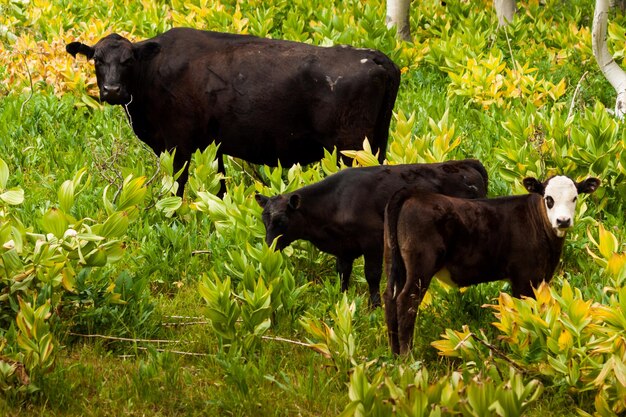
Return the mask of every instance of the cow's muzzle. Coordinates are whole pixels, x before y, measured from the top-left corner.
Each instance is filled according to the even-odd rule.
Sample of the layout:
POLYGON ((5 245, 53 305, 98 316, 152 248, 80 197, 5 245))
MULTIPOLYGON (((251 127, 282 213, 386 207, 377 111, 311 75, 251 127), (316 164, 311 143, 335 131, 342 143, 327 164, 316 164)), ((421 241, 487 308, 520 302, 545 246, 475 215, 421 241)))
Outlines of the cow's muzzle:
POLYGON ((129 100, 128 94, 125 91, 120 84, 104 84, 100 91, 101 100, 106 102, 110 104, 126 104, 129 100))
POLYGON ((561 229, 565 229, 570 227, 571 225, 571 218, 557 218, 556 223, 558 228, 561 229))

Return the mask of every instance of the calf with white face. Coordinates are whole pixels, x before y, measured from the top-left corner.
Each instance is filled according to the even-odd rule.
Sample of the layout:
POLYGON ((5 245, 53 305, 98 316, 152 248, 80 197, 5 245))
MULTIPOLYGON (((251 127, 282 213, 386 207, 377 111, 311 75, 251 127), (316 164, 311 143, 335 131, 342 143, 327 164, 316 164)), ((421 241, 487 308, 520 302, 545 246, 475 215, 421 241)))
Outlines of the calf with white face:
POLYGON ((548 219, 550 223, 553 227, 557 236, 562 237, 565 235, 566 229, 572 226, 576 208, 577 197, 580 192, 593 192, 595 188, 588 191, 585 184, 576 184, 569 178, 565 176, 555 176, 544 184, 539 183, 535 178, 525 178, 524 183, 525 187, 531 192, 535 192, 543 195, 548 219))
POLYGON ((439 273, 460 287, 509 278, 514 296, 533 296, 533 289, 542 281, 551 279, 559 261, 566 232, 573 224, 578 194, 595 192, 601 181, 592 177, 578 183, 565 176, 555 176, 542 183, 534 178, 525 178, 523 184, 530 194, 489 199, 469 200, 405 189, 393 195, 388 203, 385 214, 385 261, 388 283, 384 298, 390 344, 394 353, 407 353, 411 346, 417 310, 433 276, 439 273))

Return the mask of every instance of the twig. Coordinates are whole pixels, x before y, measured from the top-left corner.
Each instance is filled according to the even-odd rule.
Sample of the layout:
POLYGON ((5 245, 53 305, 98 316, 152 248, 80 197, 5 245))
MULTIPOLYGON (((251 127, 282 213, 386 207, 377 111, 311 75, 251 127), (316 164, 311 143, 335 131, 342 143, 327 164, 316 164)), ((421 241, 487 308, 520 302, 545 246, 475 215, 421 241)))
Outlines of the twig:
POLYGON ((575 99, 581 87, 581 85, 584 79, 588 72, 589 71, 585 71, 581 77, 575 89, 570 106, 566 120, 570 118, 572 115, 575 103, 575 99))
POLYGON ((262 339, 266 340, 277 341, 285 342, 293 344, 300 346, 309 347, 311 347, 311 345, 307 343, 304 343, 299 341, 291 340, 280 337, 262 336, 262 339))
POLYGON ((191 252, 192 255, 203 254, 210 254, 213 252, 210 250, 195 250, 191 252))
POLYGON ((513 54, 510 42, 510 39, 509 39, 507 26, 504 26, 504 31, 508 46, 511 57, 513 68, 517 69, 517 65, 514 57, 513 54))
POLYGON ((515 368, 522 373, 526 374, 528 371, 509 358, 502 352, 498 348, 481 339, 474 333, 470 333, 470 336, 493 352, 497 356, 504 360, 515 368))
POLYGON ((474 334, 470 332, 470 333, 463 338, 454 348, 454 350, 456 350, 464 344, 470 337, 474 336, 474 334))
MULTIPOLYGON (((257 181, 265 185, 266 185, 262 177, 255 171, 257 170, 252 169, 253 174, 251 174, 248 170, 244 168, 244 162, 242 159, 242 163, 238 163, 240 162, 235 158, 230 158, 231 163, 235 164, 239 169, 240 172, 242 172, 249 177, 254 181, 257 181)), ((245 164, 249 167, 251 166, 249 165, 245 164)))
MULTIPOLYGON (((156 348, 155 351, 182 355, 188 356, 192 356, 203 357, 212 356, 209 354, 203 353, 187 352, 183 351, 171 350, 156 348)), ((137 347, 138 350, 148 350, 148 348, 144 347, 137 347)))
POLYGON ((132 117, 129 110, 128 111, 128 106, 132 103, 133 99, 133 98, 132 94, 131 94, 129 102, 123 105, 126 113, 128 117, 129 124, 132 130, 133 126, 133 124, 132 117))
POLYGON ((165 318, 176 319, 189 319, 200 320, 204 318, 200 316, 186 316, 173 315, 169 316, 164 316, 165 318))
POLYGON ((168 327, 183 326, 193 325, 208 324, 211 322, 209 321, 192 321, 190 322, 166 322, 162 323, 161 322, 162 326, 168 327))
POLYGON ((137 342, 154 343, 180 343, 180 340, 174 340, 152 339, 139 339, 119 337, 95 334, 84 334, 69 332, 69 335, 77 336, 87 338, 99 338, 108 340, 123 341, 137 342))
POLYGON ((34 86, 33 84, 31 72, 27 62, 26 58, 23 53, 19 51, 20 55, 24 61, 25 65, 29 79, 30 87, 30 94, 27 99, 23 102, 20 108, 20 118, 21 118, 23 111, 23 109, 27 102, 31 100, 34 94, 34 86))

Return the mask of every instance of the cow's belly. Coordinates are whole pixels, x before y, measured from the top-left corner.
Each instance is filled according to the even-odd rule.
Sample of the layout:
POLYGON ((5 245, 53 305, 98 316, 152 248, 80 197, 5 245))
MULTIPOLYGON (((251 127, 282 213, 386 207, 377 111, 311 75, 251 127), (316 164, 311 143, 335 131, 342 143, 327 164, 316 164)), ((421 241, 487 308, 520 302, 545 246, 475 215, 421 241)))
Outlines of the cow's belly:
POLYGON ((220 150, 225 154, 246 160, 252 163, 276 166, 280 162, 284 166, 289 166, 295 163, 308 164, 321 159, 324 154, 324 148, 321 142, 315 139, 313 135, 303 134, 281 133, 274 135, 250 132, 244 136, 240 135, 233 137, 223 133, 217 140, 220 144, 220 150))
POLYGON ((478 283, 489 282, 500 280, 507 278, 495 265, 485 265, 481 266, 467 265, 449 265, 437 273, 437 278, 442 279, 443 277, 444 282, 451 283, 457 286, 462 287, 478 284, 478 283), (438 276, 440 273, 441 277, 438 276))

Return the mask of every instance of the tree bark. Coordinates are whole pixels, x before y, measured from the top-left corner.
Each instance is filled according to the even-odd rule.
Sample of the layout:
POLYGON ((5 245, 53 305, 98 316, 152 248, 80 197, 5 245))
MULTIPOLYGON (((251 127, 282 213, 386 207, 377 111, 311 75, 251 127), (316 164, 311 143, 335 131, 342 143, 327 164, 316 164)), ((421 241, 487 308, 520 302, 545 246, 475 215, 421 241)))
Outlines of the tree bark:
POLYGON ((516 0, 494 0, 494 6, 499 21, 498 27, 506 26, 510 22, 512 21, 517 10, 516 4, 516 0))
POLYGON ((622 119, 626 111, 626 73, 617 64, 608 50, 607 41, 608 13, 612 5, 609 0, 596 0, 592 30, 592 49, 597 62, 604 75, 614 88, 617 94, 615 109, 615 116, 622 119))
POLYGON ((396 26, 397 30, 397 34, 400 39, 407 41, 411 41, 410 25, 409 21, 410 9, 410 0, 387 0, 386 7, 386 23, 389 28, 396 26))

